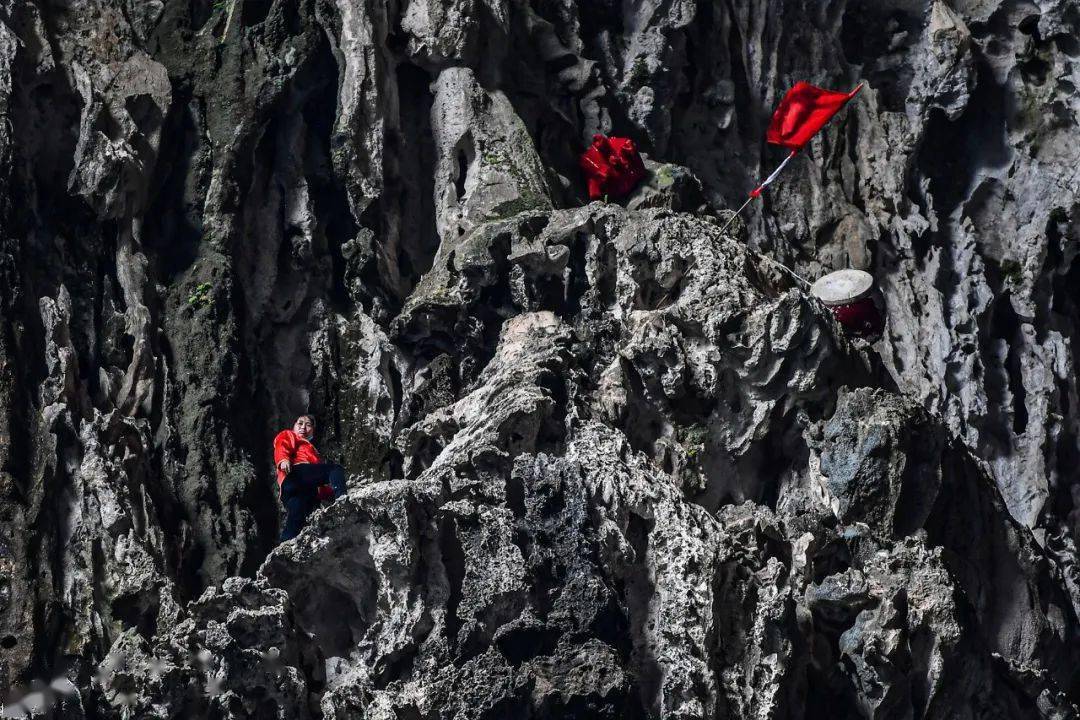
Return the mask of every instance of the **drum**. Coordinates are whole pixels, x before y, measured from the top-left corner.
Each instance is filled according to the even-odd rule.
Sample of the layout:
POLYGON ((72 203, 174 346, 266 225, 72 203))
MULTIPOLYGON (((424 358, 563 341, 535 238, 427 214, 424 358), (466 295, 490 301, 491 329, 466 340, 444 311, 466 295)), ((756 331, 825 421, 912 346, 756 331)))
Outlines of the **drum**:
POLYGON ((837 321, 851 334, 861 337, 872 337, 880 335, 884 328, 884 319, 876 296, 874 278, 867 272, 854 269, 844 269, 827 274, 816 281, 811 288, 811 294, 829 307, 837 321))

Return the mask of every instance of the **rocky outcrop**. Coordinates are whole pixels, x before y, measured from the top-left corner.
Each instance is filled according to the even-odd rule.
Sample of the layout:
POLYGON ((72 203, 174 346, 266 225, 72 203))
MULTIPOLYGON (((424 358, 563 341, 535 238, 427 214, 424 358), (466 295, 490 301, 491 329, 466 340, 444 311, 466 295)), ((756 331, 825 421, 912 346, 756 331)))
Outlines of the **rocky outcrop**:
POLYGON ((551 718, 1076 717, 1079 590, 1072 475, 1077 457, 1074 281, 1079 7, 1075 2, 771 2, 499 0, 201 0, 0 2, 0 688, 6 717, 551 718), (279 505, 267 446, 279 428, 307 410, 318 417, 319 448, 349 470, 350 494, 317 513, 298 539, 276 546, 279 505), (723 230, 730 211, 781 156, 760 141, 771 107, 798 79, 865 90, 746 215, 723 230), (805 291, 805 280, 847 265, 875 273, 889 311, 885 337, 872 345, 850 338, 805 291), (575 158, 596 131, 631 136, 647 153, 648 181, 624 202, 587 202, 575 158))

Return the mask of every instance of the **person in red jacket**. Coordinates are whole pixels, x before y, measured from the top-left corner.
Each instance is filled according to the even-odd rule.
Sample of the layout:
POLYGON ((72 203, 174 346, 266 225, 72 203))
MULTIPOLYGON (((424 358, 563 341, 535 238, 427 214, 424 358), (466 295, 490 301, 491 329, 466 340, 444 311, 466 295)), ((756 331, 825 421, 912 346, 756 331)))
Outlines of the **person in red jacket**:
POLYGON ((310 415, 301 415, 296 420, 292 428, 281 431, 274 439, 274 459, 277 472, 281 500, 286 509, 286 519, 280 537, 281 542, 291 539, 298 534, 320 499, 330 496, 335 500, 346 492, 344 470, 337 464, 322 462, 311 440, 315 429, 314 418, 310 415))

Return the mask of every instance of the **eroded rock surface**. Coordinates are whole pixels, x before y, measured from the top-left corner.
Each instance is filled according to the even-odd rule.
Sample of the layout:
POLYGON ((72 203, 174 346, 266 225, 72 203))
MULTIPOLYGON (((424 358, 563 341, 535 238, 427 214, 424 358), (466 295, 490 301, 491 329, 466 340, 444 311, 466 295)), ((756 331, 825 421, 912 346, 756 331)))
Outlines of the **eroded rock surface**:
POLYGON ((1076 475, 1080 446, 1075 368, 1080 3, 1070 0, 829 1, 309 0, 32 1, 0 0, 0 686, 7 715, 71 718, 1074 718, 1080 703, 1076 475), (320 451, 346 465, 350 494, 315 514, 298 539, 275 547, 280 514, 268 443, 301 411, 317 415, 320 451), (786 88, 797 80, 864 91, 745 216, 722 232, 730 210, 783 155, 761 143, 769 112, 786 88), (873 345, 847 338, 802 281, 848 265, 875 273, 889 310, 886 335, 873 345), (649 179, 626 201, 588 203, 575 159, 595 131, 631 136, 648 154, 649 179))

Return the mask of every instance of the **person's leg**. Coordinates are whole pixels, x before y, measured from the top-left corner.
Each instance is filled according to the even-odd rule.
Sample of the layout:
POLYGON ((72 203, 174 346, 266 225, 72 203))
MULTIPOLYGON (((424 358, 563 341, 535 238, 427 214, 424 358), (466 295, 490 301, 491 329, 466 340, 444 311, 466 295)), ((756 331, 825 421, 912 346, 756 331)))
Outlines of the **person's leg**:
POLYGON ((326 482, 326 476, 327 472, 324 464, 318 464, 301 463, 292 466, 290 473, 286 479, 287 483, 290 479, 297 487, 301 487, 312 492, 320 485, 326 482))
POLYGON ((295 474, 299 482, 316 490, 319 485, 329 484, 333 491, 335 499, 345 494, 346 490, 346 480, 343 468, 339 465, 332 463, 319 463, 317 464, 302 464, 294 466, 290 478, 295 474))
POLYGON ((346 482, 344 470, 340 465, 334 464, 328 464, 329 472, 328 470, 327 479, 333 490, 335 500, 345 494, 346 490, 346 482))
POLYGON ((314 491, 294 480, 291 473, 285 479, 281 488, 281 499, 286 511, 286 517, 280 537, 280 542, 284 542, 293 538, 300 532, 314 507, 314 491))

